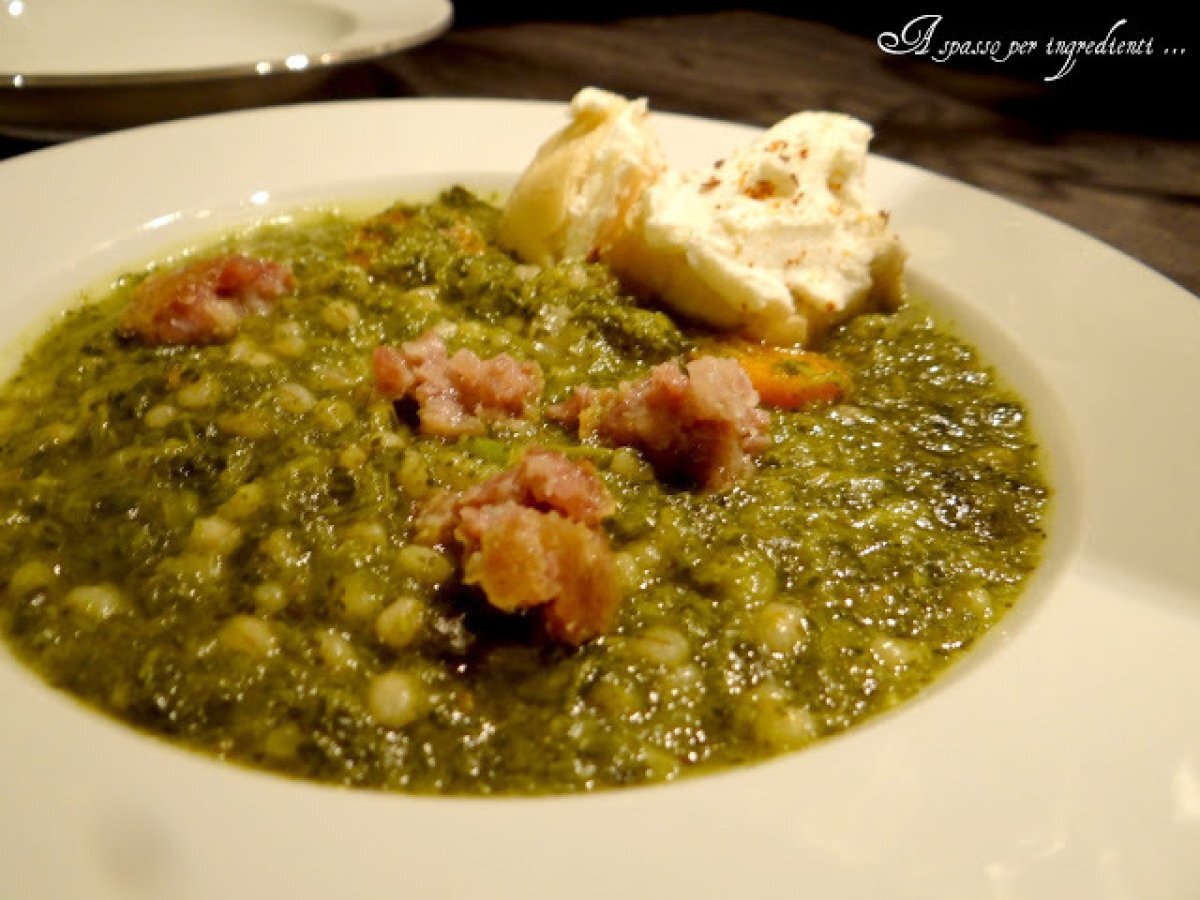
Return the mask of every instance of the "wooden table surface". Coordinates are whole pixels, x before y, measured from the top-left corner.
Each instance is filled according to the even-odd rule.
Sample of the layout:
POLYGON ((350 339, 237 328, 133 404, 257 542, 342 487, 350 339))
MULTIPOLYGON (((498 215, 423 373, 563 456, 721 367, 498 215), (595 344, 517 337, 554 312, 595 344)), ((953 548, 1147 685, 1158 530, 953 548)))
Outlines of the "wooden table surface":
MULTIPOLYGON (((842 110, 871 122, 877 132, 873 150, 977 185, 1063 220, 1137 258, 1196 293, 1200 293, 1200 149, 1194 103, 1181 95, 1195 68, 1158 56, 1152 69, 1133 60, 1081 60, 1078 70, 1050 85, 1036 77, 1013 77, 1012 69, 994 64, 959 67, 882 53, 871 33, 760 11, 716 11, 568 21, 497 21, 496 21, 496 17, 460 8, 459 24, 437 41, 375 63, 343 70, 321 91, 320 98, 383 96, 461 96, 566 99, 589 83, 631 95, 648 96, 654 108, 767 125, 798 109, 842 110)), ((0 158, 38 147, 30 142, 0 138, 0 158)))

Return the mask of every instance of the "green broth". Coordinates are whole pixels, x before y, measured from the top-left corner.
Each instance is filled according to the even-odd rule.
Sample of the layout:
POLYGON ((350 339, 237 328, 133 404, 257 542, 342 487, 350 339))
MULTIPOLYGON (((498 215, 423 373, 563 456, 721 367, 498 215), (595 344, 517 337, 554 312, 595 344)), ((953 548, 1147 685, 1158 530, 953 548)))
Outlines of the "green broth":
POLYGON ((686 352, 706 337, 625 295, 603 266, 573 263, 540 269, 519 265, 498 249, 464 252, 460 228, 493 238, 497 210, 456 188, 430 204, 369 226, 331 214, 232 236, 210 250, 236 250, 292 263, 299 289, 268 316, 248 318, 232 343, 208 347, 147 347, 117 339, 113 325, 142 274, 125 276, 109 295, 67 313, 35 346, 0 396, 0 618, 13 650, 51 683, 138 727, 229 759, 330 783, 422 792, 483 794, 569 792, 666 780, 796 749, 897 704, 926 686, 1006 612, 1039 561, 1048 493, 1024 404, 971 349, 914 302, 891 314, 863 315, 835 333, 825 351, 849 367, 855 386, 850 402, 772 414, 771 441, 751 476, 725 492, 705 493, 661 483, 636 451, 591 445, 539 416, 452 441, 421 437, 372 386, 370 352, 453 322, 448 345, 536 361, 547 376, 542 408, 581 384, 612 385, 686 352), (461 586, 453 558, 407 544, 416 511, 435 489, 461 490, 506 467, 534 444, 595 462, 618 505, 608 528, 626 595, 613 632, 576 649, 547 643, 523 617, 493 615, 461 586))

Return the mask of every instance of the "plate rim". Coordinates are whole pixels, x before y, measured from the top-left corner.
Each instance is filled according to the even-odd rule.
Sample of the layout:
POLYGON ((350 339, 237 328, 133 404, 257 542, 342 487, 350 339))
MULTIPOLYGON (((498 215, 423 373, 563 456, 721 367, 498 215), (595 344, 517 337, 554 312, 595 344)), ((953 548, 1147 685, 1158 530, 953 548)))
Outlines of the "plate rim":
POLYGON ((34 93, 43 89, 100 89, 112 87, 148 87, 301 75, 363 62, 414 47, 433 39, 447 31, 453 25, 454 11, 451 0, 417 0, 422 16, 418 23, 399 29, 377 13, 380 4, 354 0, 322 0, 338 10, 348 9, 352 12, 368 6, 375 12, 375 17, 360 21, 356 15, 353 28, 319 53, 306 54, 305 65, 293 68, 288 65, 288 57, 275 56, 226 64, 177 68, 152 68, 104 72, 10 70, 0 68, 0 91, 34 93))

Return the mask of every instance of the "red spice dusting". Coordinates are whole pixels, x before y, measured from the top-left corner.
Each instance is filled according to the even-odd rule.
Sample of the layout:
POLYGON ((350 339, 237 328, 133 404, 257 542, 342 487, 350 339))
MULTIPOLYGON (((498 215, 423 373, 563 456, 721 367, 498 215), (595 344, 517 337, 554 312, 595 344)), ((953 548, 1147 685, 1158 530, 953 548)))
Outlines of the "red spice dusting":
POLYGON ((762 200, 774 196, 776 191, 775 185, 771 182, 764 179, 760 179, 747 186, 743 191, 746 196, 752 199, 762 200))

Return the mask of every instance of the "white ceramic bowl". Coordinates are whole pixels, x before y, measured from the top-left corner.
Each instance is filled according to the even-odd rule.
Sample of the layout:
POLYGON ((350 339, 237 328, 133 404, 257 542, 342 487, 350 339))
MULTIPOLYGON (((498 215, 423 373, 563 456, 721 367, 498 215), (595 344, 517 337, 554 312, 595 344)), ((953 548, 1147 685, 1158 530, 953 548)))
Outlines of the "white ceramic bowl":
MULTIPOLYGON (((6 895, 23 898, 167 897, 178 898, 610 897, 1175 898, 1200 894, 1200 553, 1196 553, 1200 433, 1193 394, 1200 381, 1200 301, 1144 267, 1070 228, 972 188, 885 159, 873 159, 870 180, 911 250, 913 276, 1027 396, 1051 461, 1057 496, 1047 563, 1022 604, 966 661, 918 699, 838 738, 764 764, 664 786, 566 798, 486 800, 424 798, 333 789, 245 770, 181 750, 83 709, 5 656, 0 658, 0 826, 0 881, 6 895)), ((84 287, 190 240, 299 204, 426 193, 456 180, 483 187, 506 185, 565 114, 557 104, 406 100, 293 107, 179 122, 75 143, 0 163, 0 331, 6 342, 31 331, 84 287)), ((678 164, 708 163, 752 133, 741 126, 664 115, 658 122, 669 157, 678 164)))

